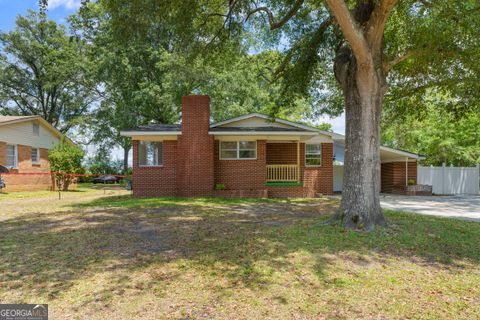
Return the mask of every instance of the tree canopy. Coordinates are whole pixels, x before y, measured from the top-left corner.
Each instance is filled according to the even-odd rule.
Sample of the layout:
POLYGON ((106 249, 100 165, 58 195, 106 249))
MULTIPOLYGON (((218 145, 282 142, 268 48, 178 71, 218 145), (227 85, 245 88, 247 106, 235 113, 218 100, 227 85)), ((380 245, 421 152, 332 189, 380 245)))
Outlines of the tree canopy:
POLYGON ((69 35, 65 27, 47 19, 40 14, 31 11, 25 16, 21 16, 17 18, 15 30, 0 34, 0 41, 2 48, 0 55, 0 110, 1 114, 18 115, 40 115, 64 134, 77 123, 79 119, 87 114, 91 105, 96 100, 95 85, 91 78, 92 65, 86 55, 86 44, 80 39, 69 35))

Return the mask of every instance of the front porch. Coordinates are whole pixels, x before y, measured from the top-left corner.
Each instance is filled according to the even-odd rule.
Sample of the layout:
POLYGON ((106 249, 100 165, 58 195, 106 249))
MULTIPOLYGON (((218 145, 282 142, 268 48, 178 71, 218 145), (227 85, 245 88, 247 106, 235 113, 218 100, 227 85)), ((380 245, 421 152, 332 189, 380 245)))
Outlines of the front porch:
POLYGON ((267 186, 285 186, 300 185, 302 182, 302 168, 301 164, 304 163, 304 152, 305 144, 298 141, 294 142, 271 142, 267 141, 266 146, 266 180, 267 186))

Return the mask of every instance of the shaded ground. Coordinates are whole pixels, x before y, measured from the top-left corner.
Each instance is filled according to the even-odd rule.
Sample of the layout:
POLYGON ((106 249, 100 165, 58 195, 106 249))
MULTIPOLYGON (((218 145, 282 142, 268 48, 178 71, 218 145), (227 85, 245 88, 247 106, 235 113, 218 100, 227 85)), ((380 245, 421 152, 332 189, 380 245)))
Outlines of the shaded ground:
POLYGON ((419 196, 415 197, 409 196, 385 195, 381 199, 382 207, 387 209, 394 210, 412 212, 427 215, 455 218, 467 220, 480 221, 480 195, 474 195, 442 196, 435 196, 429 197, 419 196))
POLYGON ((389 212, 388 217, 395 227, 366 234, 320 225, 337 207, 337 200, 329 198, 310 200, 243 200, 205 199, 132 199, 127 195, 113 196, 124 191, 115 190, 110 194, 90 189, 85 191, 85 199, 72 196, 71 200, 30 202, 34 196, 16 203, 6 198, 0 200, 0 302, 48 303, 52 319, 333 319, 400 319, 411 318, 434 319, 472 319, 480 317, 480 223, 436 218, 389 212))

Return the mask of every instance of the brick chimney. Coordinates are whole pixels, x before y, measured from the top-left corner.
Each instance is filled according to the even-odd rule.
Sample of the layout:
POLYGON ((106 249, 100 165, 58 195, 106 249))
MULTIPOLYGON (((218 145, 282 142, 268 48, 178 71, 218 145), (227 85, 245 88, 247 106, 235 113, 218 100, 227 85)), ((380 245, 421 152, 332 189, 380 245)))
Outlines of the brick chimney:
POLYGON ((177 163, 176 167, 177 177, 177 196, 208 196, 213 193, 214 185, 214 140, 213 136, 208 134, 210 123, 210 97, 207 95, 191 95, 182 97, 182 134, 178 137, 177 146, 177 163))

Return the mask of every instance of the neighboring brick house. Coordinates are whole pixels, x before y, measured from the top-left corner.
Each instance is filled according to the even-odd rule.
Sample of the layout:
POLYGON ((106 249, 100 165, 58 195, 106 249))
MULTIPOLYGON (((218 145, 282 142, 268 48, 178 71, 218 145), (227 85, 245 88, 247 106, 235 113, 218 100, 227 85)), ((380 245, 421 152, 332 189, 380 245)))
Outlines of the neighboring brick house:
POLYGON ((1 191, 7 192, 14 191, 47 190, 52 187, 52 180, 50 174, 50 164, 48 158, 48 150, 52 148, 60 141, 62 134, 45 120, 39 116, 0 116, 0 165, 7 167, 11 173, 19 173, 19 175, 2 175, 7 187, 1 191))
MULTIPOLYGON (((344 136, 296 123, 280 119, 271 120, 267 115, 255 113, 212 124, 210 124, 210 97, 205 95, 191 95, 182 98, 182 124, 153 124, 124 131, 120 133, 133 139, 133 194, 138 197, 155 196, 223 196, 254 197, 312 197, 331 194, 335 191, 341 191, 341 180, 343 176, 343 167, 338 165, 343 161, 344 136)), ((381 146, 382 170, 382 184, 386 186, 398 184, 406 185, 408 180, 414 176, 400 180, 397 167, 408 165, 408 174, 416 172, 416 161, 422 157, 418 155, 381 146)))

